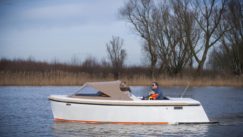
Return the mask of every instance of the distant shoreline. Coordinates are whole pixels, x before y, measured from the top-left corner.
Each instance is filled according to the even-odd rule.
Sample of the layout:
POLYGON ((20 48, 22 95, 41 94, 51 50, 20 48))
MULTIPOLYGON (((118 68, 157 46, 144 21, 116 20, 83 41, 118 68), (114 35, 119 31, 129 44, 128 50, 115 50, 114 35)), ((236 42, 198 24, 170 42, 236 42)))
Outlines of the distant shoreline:
MULTIPOLYGON (((94 76, 92 77, 84 73, 80 73, 58 72, 49 72, 45 73, 33 72, 15 72, 17 73, 11 72, 0 72, 0 86, 80 86, 84 84, 85 82, 100 81, 110 81, 114 80, 112 76, 111 76, 104 78, 96 77, 94 76)), ((120 80, 122 81, 126 81, 130 86, 148 86, 150 85, 152 81, 156 81, 163 87, 167 87, 180 86, 184 87, 189 85, 191 87, 210 86, 214 86, 237 87, 243 87, 243 77, 229 77, 225 78, 219 77, 213 78, 205 76, 203 77, 198 78, 186 77, 187 76, 181 77, 161 77, 154 80, 144 76, 135 76, 131 78, 122 77, 120 80)))
MULTIPOLYGON (((0 86, 80 86, 87 82, 100 81, 113 81, 115 76, 116 76, 112 68, 109 64, 104 64, 98 63, 94 60, 88 60, 87 62, 80 65, 60 63, 51 63, 37 61, 27 60, 12 60, 2 59, 0 62, 0 86)), ((154 74, 155 79, 150 78, 151 74, 150 69, 145 66, 128 66, 130 67, 125 67, 119 72, 118 76, 121 81, 126 81, 128 85, 135 86, 150 86, 152 81, 156 81, 163 87, 167 87, 180 86, 185 87, 189 85, 190 87, 209 86, 222 86, 239 87, 243 87, 243 74, 236 75, 231 72, 208 70, 203 70, 199 72, 195 69, 191 68, 186 69, 180 73, 172 74, 164 72, 160 72, 157 68, 154 74)))

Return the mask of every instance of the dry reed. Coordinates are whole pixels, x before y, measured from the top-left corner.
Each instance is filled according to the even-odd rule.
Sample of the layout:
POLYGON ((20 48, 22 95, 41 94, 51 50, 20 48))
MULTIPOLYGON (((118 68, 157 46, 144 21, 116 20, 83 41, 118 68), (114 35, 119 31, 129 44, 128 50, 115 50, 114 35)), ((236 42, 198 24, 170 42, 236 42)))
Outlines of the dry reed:
MULTIPOLYGON (((99 76, 94 76, 96 75, 90 76, 90 75, 86 73, 74 72, 52 71, 48 72, 15 72, 1 71, 0 74, 0 85, 5 86, 15 85, 18 86, 47 86, 51 85, 56 86, 68 86, 81 85, 88 81, 109 81, 114 80, 111 74, 109 77, 103 78, 99 76)), ((190 86, 227 86, 242 87, 243 85, 243 77, 228 77, 224 78, 220 77, 213 78, 209 77, 200 77, 195 78, 189 77, 183 76, 185 77, 160 77, 154 80, 151 79, 144 75, 145 76, 138 75, 140 76, 135 76, 127 78, 125 76, 121 78, 122 81, 126 81, 130 85, 148 85, 153 81, 157 81, 162 86, 186 86, 190 83, 190 86)))

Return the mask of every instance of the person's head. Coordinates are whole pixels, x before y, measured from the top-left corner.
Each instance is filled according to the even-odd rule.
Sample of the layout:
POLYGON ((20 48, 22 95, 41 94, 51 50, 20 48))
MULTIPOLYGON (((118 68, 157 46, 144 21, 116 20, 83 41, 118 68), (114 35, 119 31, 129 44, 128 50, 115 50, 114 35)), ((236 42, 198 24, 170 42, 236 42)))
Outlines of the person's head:
POLYGON ((120 88, 124 88, 127 87, 127 86, 125 81, 124 81, 120 83, 120 88))
POLYGON ((126 84, 126 82, 121 82, 120 85, 120 90, 123 91, 127 91, 131 92, 130 89, 126 84))
POLYGON ((151 86, 152 86, 152 89, 157 89, 159 86, 157 82, 153 82, 151 86))

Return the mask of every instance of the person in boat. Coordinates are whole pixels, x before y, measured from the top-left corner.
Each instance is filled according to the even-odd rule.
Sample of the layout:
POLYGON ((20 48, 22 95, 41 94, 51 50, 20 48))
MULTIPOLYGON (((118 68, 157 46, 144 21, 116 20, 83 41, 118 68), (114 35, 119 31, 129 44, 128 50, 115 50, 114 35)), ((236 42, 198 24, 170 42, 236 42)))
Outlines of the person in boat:
POLYGON ((124 81, 122 82, 121 82, 120 86, 120 90, 124 92, 122 93, 129 94, 127 95, 131 96, 131 90, 129 86, 128 87, 125 81, 124 81))
POLYGON ((149 95, 145 97, 143 97, 143 100, 161 100, 165 97, 163 97, 163 92, 160 90, 159 85, 157 82, 153 82, 151 87, 151 91, 149 91, 149 95))

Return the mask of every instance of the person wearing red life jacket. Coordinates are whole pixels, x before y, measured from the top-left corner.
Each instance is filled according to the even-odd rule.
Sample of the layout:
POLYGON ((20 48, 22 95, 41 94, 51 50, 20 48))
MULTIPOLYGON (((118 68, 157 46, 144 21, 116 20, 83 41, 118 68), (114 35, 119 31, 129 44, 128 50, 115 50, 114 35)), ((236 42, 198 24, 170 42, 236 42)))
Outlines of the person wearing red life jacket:
POLYGON ((159 85, 157 82, 153 82, 151 86, 151 91, 150 91, 148 96, 147 97, 143 97, 143 100, 161 100, 165 97, 163 97, 163 92, 160 90, 159 85))

